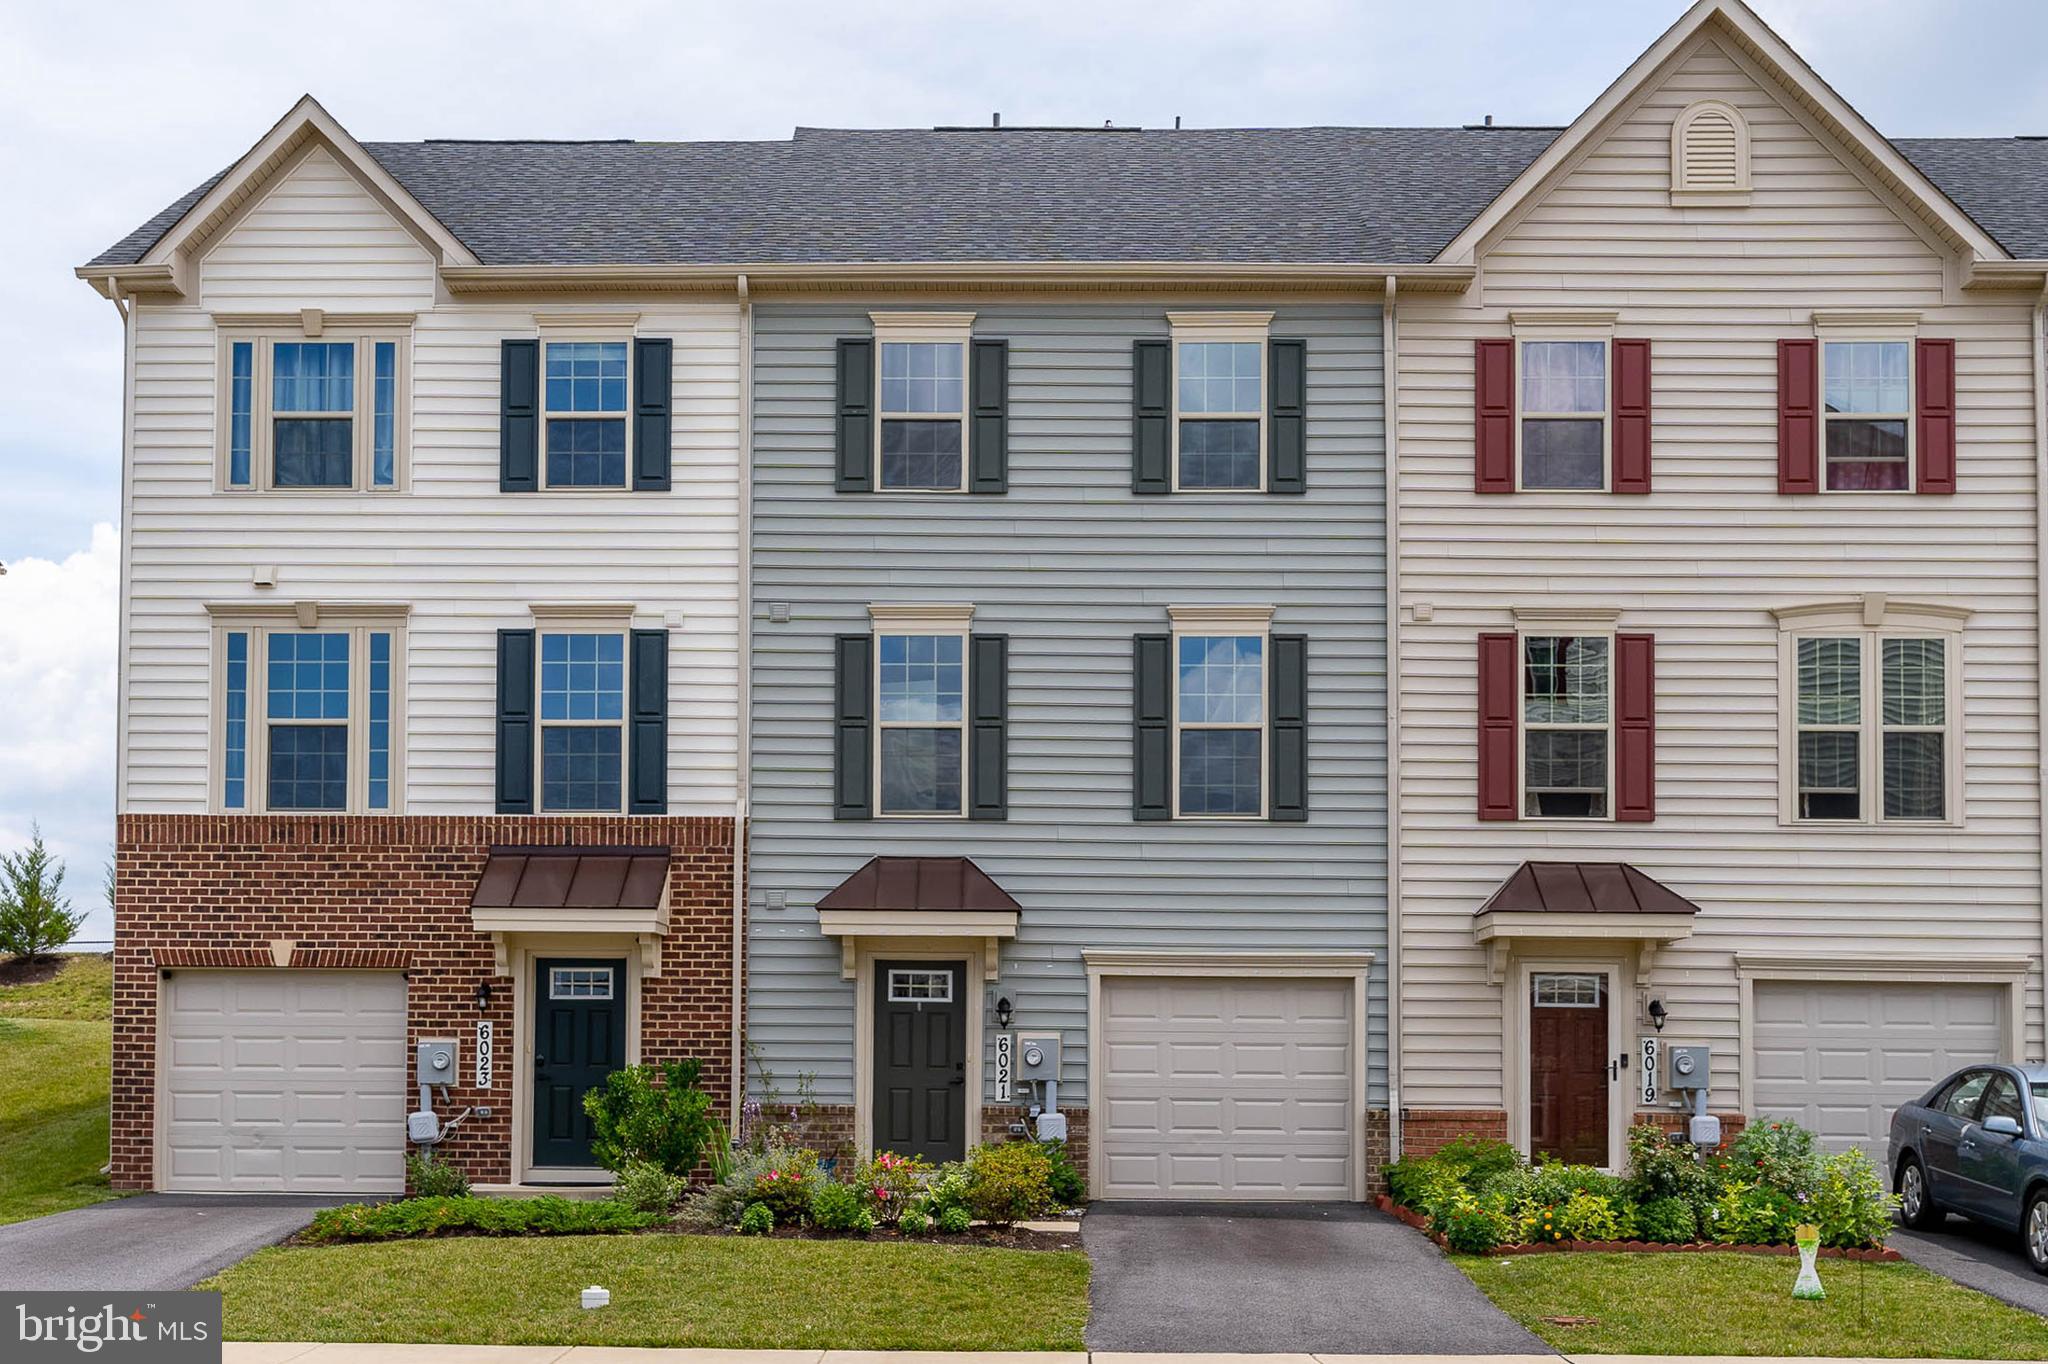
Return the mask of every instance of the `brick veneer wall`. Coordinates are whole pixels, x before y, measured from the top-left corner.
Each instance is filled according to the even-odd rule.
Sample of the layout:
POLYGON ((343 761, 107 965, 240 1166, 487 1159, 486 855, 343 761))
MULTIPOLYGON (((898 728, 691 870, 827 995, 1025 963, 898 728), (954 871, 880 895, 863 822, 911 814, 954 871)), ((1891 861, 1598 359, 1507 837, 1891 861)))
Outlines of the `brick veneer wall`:
POLYGON ((1403 1109, 1403 1156, 1419 1158, 1429 1156, 1452 1141, 1464 1136, 1507 1140, 1508 1124, 1505 1110, 1477 1109, 1440 1110, 1403 1109))
POLYGON ((123 815, 117 831, 111 1176, 116 1189, 152 1188, 157 990, 160 970, 205 965, 270 966, 274 940, 295 942, 289 965, 308 970, 402 965, 408 973, 408 1070, 414 1040, 451 1035, 463 1041, 462 1083, 450 1088, 450 1113, 482 1104, 494 1112, 457 1127, 440 1152, 480 1183, 512 1178, 513 989, 510 979, 495 976, 491 938, 471 929, 469 898, 492 845, 667 846, 671 851, 669 924, 658 976, 641 981, 641 1060, 650 1063, 693 1057, 704 1063, 704 1083, 724 1111, 731 1088, 734 821, 699 817, 527 817, 123 815), (496 1022, 496 1083, 490 1092, 473 1088, 475 1023, 485 1016, 496 1022), (488 980, 494 993, 487 1011, 478 1013, 474 990, 488 980))

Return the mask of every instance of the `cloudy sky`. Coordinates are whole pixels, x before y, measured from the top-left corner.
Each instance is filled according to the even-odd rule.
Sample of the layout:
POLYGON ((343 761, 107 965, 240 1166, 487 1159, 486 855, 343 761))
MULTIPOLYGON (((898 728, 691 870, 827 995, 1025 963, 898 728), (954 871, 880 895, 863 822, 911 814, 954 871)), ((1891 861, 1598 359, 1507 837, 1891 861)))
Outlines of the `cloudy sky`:
MULTIPOLYGON (((1676 0, 1478 0, 1129 4, 1044 0, 964 19, 958 0, 833 0, 829 3, 539 5, 528 0, 420 4, 361 0, 336 24, 332 8, 108 0, 85 27, 67 7, 0 0, 0 179, 14 208, 0 222, 0 558, 0 850, 21 845, 34 821, 70 863, 73 893, 95 912, 85 936, 109 936, 98 885, 111 842, 118 495, 119 329, 113 308, 72 277, 72 268, 241 153, 304 92, 314 93, 358 138, 786 138, 794 126, 910 126, 981 122, 1000 109, 1006 122, 1219 126, 1333 124, 1567 123, 1684 9, 1676 0)), ((1880 129, 1899 135, 2048 134, 2048 6, 1956 0, 1758 0, 1763 15, 1880 129)))

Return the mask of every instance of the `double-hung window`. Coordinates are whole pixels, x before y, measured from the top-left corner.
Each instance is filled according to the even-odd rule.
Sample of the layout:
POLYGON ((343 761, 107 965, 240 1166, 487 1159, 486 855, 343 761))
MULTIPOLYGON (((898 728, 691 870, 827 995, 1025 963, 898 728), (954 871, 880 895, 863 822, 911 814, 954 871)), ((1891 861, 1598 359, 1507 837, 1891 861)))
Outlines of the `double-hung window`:
POLYGON ((1174 488, 1178 491, 1258 491, 1264 489, 1266 474, 1266 367, 1271 314, 1171 314, 1174 375, 1174 488))
POLYGON ((1603 490, 1607 476, 1609 383, 1608 344, 1605 340, 1547 339, 1520 342, 1519 479, 1523 490, 1603 490))
POLYGON ((962 492, 966 488, 968 429, 967 357, 973 314, 871 313, 878 359, 875 365, 876 489, 886 492, 962 492))
POLYGON ((1528 635, 1521 636, 1523 816, 1533 818, 1608 819, 1612 781, 1612 637, 1604 635, 1528 635))
POLYGON ((1183 818, 1263 818, 1265 811, 1264 775, 1267 761, 1267 635, 1176 633, 1173 637, 1175 666, 1173 706, 1176 816, 1183 818))
POLYGON ((300 616, 270 618, 237 612, 216 613, 215 788, 217 808, 232 812, 381 812, 393 810, 398 784, 397 741, 403 635, 393 622, 383 618, 322 619, 316 611, 300 616))
POLYGON ((405 346, 402 334, 326 328, 308 332, 303 326, 297 332, 226 330, 221 341, 219 485, 229 490, 382 491, 400 487, 407 426, 404 375, 405 346))
POLYGON ((1792 608, 1780 613, 1788 687, 1785 727, 1785 817, 1792 821, 1840 823, 1948 823, 1957 817, 1960 625, 1961 610, 1892 604, 1866 612, 1859 609, 1792 608))
POLYGON ((883 627, 875 634, 876 758, 876 813, 885 816, 964 816, 966 713, 968 690, 967 634, 963 631, 901 633, 883 627))
POLYGON ((1822 441, 1825 491, 1910 491, 1914 486, 1912 436, 1915 423, 1912 378, 1912 343, 1905 340, 1823 340, 1821 352, 1824 433, 1822 441))
POLYGON ((543 418, 546 486, 552 489, 622 489, 627 486, 629 462, 629 342, 625 340, 549 341, 544 344, 543 418))
POLYGON ((538 748, 540 810, 547 812, 619 812, 622 806, 624 788, 625 668, 625 635, 621 632, 543 632, 539 636, 539 707, 540 741, 538 748))

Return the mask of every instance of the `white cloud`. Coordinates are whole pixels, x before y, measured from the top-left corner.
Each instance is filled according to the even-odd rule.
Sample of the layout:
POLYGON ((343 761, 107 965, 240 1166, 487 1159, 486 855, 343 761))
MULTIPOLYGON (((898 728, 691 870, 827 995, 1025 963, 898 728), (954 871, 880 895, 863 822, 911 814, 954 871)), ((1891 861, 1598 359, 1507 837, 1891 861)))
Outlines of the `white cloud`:
POLYGON ((100 889, 101 868, 110 851, 113 833, 119 544, 114 526, 101 522, 93 527, 90 547, 60 561, 32 557, 9 563, 0 579, 0 849, 15 850, 27 841, 32 825, 39 824, 50 848, 68 863, 67 888, 75 907, 92 912, 81 937, 103 939, 112 935, 100 889))

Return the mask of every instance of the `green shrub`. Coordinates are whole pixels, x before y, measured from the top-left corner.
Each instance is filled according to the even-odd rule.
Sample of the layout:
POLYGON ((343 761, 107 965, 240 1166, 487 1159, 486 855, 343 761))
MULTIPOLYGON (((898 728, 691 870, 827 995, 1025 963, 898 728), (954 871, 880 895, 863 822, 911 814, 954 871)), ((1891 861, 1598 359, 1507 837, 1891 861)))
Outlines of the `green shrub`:
POLYGON ((445 1161, 434 1161, 427 1154, 409 1152, 405 1157, 406 1184, 415 1196, 426 1197, 456 1198, 469 1196, 471 1192, 470 1182, 465 1172, 459 1167, 445 1161))
POLYGON ((1881 1246, 1892 1228, 1896 1199, 1885 1189, 1882 1176, 1860 1148, 1822 1158, 1805 1219, 1818 1226, 1824 1245, 1839 1247, 1881 1246))
POLYGON ((965 1204, 974 1217, 994 1225, 1006 1225, 1044 1215, 1053 1206, 1049 1183, 1051 1162, 1038 1144, 1025 1142, 978 1145, 968 1156, 965 1204))
POLYGON ((911 1208, 903 1212, 897 1222, 898 1229, 904 1236, 923 1236, 931 1230, 931 1220, 925 1212, 917 1208, 911 1208))
POLYGON ((1683 1197, 1670 1196, 1651 1200, 1636 1207, 1636 1236, 1645 1241, 1668 1244, 1690 1244, 1699 1239, 1699 1217, 1694 1205, 1683 1197))
POLYGON ((773 1213, 765 1204, 756 1202, 747 1206, 738 1219, 737 1228, 743 1235, 766 1235, 772 1230, 775 1223, 773 1213))
POLYGON ((640 1230, 658 1219, 612 1200, 571 1200, 551 1195, 530 1199, 496 1199, 469 1197, 410 1198, 382 1204, 353 1204, 319 1211, 304 1236, 313 1241, 348 1241, 402 1239, 465 1231, 489 1235, 563 1235, 640 1230))
POLYGON ((694 1171, 712 1136, 711 1096, 698 1086, 702 1065, 694 1060, 667 1063, 659 1072, 662 1083, 656 1084, 656 1069, 645 1065, 625 1067, 608 1075, 605 1085, 586 1094, 584 1105, 593 1127, 592 1154, 599 1164, 617 1173, 634 1163, 651 1163, 678 1177, 687 1177, 694 1171))
POLYGON ((1805 1220, 1805 1207, 1783 1191, 1767 1185, 1733 1181, 1724 1185, 1708 1213, 1707 1228, 1711 1239, 1722 1244, 1743 1245, 1790 1244, 1794 1227, 1805 1220))
POLYGON ((1571 1195, 1556 1212, 1555 1224, 1562 1239, 1573 1241, 1610 1241, 1620 1239, 1621 1228, 1613 1199, 1599 1194, 1580 1192, 1571 1195))
POLYGON ((1444 1220, 1443 1232, 1451 1249, 1466 1254, 1486 1254, 1510 1239, 1514 1233, 1514 1222, 1505 1212, 1485 1205, 1468 1194, 1449 1210, 1444 1220))
POLYGON ((859 1218, 863 1211, 861 1192, 852 1185, 835 1182, 820 1182, 812 1192, 809 1205, 810 1223, 821 1230, 838 1232, 855 1230, 859 1218))
POLYGON ((1475 1188, 1488 1178, 1503 1171, 1518 1168, 1525 1163, 1519 1153, 1511 1144, 1497 1139, 1476 1137, 1468 1134, 1457 1138, 1441 1147, 1430 1159, 1440 1167, 1453 1171, 1462 1181, 1475 1188))
POLYGON ((1061 1208, 1079 1206, 1087 1201, 1086 1180, 1084 1174, 1072 1163, 1065 1140, 1053 1139, 1038 1143, 1049 1160, 1048 1184, 1054 1203, 1061 1208))
POLYGON ((1814 1134, 1793 1122, 1775 1120, 1748 1125, 1730 1144, 1725 1163, 1733 1180, 1757 1184, 1796 1199, 1810 1195, 1820 1172, 1814 1134))
POLYGON ((776 1225, 786 1227, 800 1226, 807 1217, 813 1193, 823 1181, 817 1153, 807 1148, 771 1148, 752 1185, 747 1201, 764 1203, 774 1215, 776 1225))
POLYGON ((684 1180, 651 1163, 633 1162, 619 1173, 612 1192, 613 1199, 638 1211, 666 1216, 671 1214, 686 1192, 687 1187, 684 1180))
POLYGON ((1452 1193, 1449 1185, 1458 1185, 1474 1193, 1489 1180, 1524 1167, 1524 1163, 1514 1148, 1505 1142, 1467 1135, 1457 1138, 1429 1156, 1405 1158, 1385 1168, 1389 1194, 1395 1202, 1420 1212, 1430 1203, 1446 1204, 1452 1193))
POLYGON ((924 1194, 927 1211, 936 1217, 951 1208, 965 1208, 968 1177, 966 1166, 961 1162, 949 1162, 939 1167, 927 1181, 924 1194))
POLYGON ((959 1234, 967 1232, 971 1228, 972 1217, 966 1207, 955 1205, 944 1208, 939 1215, 938 1224, 941 1231, 950 1234, 959 1234))
POLYGON ((1640 1205, 1668 1198, 1682 1198, 1696 1211, 1713 1200, 1715 1179, 1699 1160, 1697 1148, 1687 1142, 1672 1142, 1660 1128, 1643 1125, 1630 1128, 1627 1140, 1628 1153, 1626 1194, 1640 1205))
POLYGON ((933 1174, 932 1167, 921 1158, 882 1152, 855 1170, 849 1180, 880 1225, 894 1223, 912 1202, 922 1196, 926 1184, 933 1174))
POLYGON ((877 1222, 873 1212, 869 1208, 862 1207, 858 1212, 852 1229, 856 1234, 865 1235, 873 1233, 877 1228, 877 1222))

